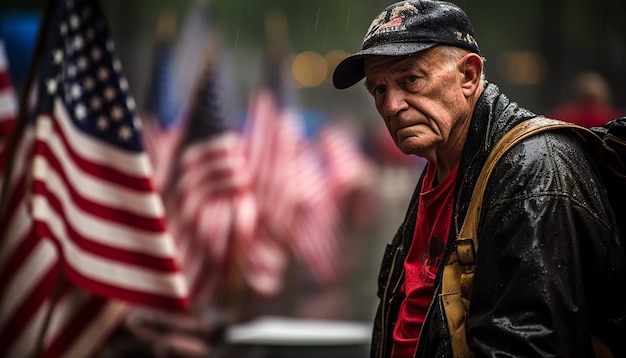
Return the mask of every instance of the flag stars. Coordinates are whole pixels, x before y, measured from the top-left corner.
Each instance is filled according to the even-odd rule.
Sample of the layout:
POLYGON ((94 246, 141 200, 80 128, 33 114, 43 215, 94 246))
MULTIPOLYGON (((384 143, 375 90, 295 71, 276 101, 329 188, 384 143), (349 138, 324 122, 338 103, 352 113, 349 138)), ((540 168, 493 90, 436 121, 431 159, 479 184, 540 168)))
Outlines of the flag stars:
POLYGON ((109 101, 109 102, 115 99, 116 93, 116 91, 111 87, 107 87, 104 92, 104 95, 107 101, 109 101))
POLYGON ((73 43, 73 48, 77 50, 81 50, 82 49, 84 45, 84 41, 82 37, 79 35, 78 35, 74 38, 73 43))
POLYGON ((99 80, 103 82, 107 80, 109 76, 109 71, 104 67, 100 67, 97 74, 99 80))
POLYGON ((91 41, 95 38, 95 33, 94 29, 90 27, 90 28, 87 29, 86 34, 87 39, 91 41))
POLYGON ((114 106, 111 111, 111 117, 117 122, 121 121, 123 119, 124 115, 124 111, 118 106, 114 106))
POLYGON ((81 56, 78 60, 78 67, 79 67, 81 71, 85 71, 88 68, 89 64, 88 60, 83 56, 81 56))
POLYGON ((126 102, 128 109, 133 110, 135 110, 136 106, 136 104, 133 98, 132 97, 128 97, 126 102))
POLYGON ((71 57, 74 54, 75 50, 72 42, 67 44, 69 45, 65 46, 65 50, 67 57, 71 57))
POLYGON ((90 101, 90 106, 93 111, 99 111, 102 107, 102 100, 98 97, 92 97, 92 99, 90 101))
POLYGON ((97 61, 101 59, 102 55, 102 51, 98 48, 96 47, 92 49, 91 53, 91 57, 93 61, 97 61))
POLYGON ((131 139, 133 130, 128 126, 124 125, 125 126, 121 126, 118 132, 118 135, 121 140, 125 142, 127 142, 131 139))
POLYGON ((61 50, 57 49, 53 51, 53 59, 55 64, 61 64, 63 60, 63 53, 61 50))
POLYGON ((106 47, 108 51, 112 51, 111 52, 115 50, 115 46, 113 41, 109 39, 106 43, 106 47))
POLYGON ((85 89, 88 91, 89 91, 93 90, 95 86, 95 82, 93 78, 89 76, 87 77, 86 77, 83 84, 85 89))
POLYGON ((115 71, 119 73, 122 69, 121 62, 117 59, 116 58, 113 62, 113 67, 115 71))
POLYGON ((78 28, 80 25, 80 21, 78 16, 74 14, 70 16, 70 27, 74 30, 78 29, 78 28))
POLYGON ((99 116, 96 121, 96 125, 102 132, 106 131, 109 127, 109 123, 108 119, 104 116, 99 116))
POLYGON ((82 92, 81 87, 76 83, 74 83, 71 88, 71 93, 72 97, 76 100, 80 98, 82 94, 82 92))
POLYGON ((71 77, 75 77, 77 73, 77 69, 75 65, 69 65, 67 69, 67 74, 71 77))
POLYGON ((127 80, 125 78, 121 78, 120 81, 120 87, 123 91, 127 91, 129 87, 127 80))
POLYGON ((79 121, 81 121, 85 119, 87 115, 87 110, 83 104, 80 103, 76 105, 74 113, 76 117, 79 121))
POLYGON ((56 80, 57 79, 48 79, 46 82, 46 87, 49 94, 53 94, 56 93, 57 88, 58 84, 56 80))
POLYGON ((64 22, 60 24, 59 30, 62 35, 66 35, 68 31, 68 27, 66 23, 64 22))

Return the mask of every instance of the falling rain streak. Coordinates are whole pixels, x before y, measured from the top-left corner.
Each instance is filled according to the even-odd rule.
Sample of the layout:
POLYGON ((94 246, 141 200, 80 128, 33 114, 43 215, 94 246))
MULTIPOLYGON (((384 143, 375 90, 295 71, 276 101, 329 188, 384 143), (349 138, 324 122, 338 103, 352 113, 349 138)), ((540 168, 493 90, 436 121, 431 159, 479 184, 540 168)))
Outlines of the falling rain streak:
POLYGON ((320 8, 318 8, 315 24, 314 32, 317 32, 317 29, 319 20, 320 12, 320 8))
POLYGON ((237 27, 237 30, 235 40, 234 49, 237 50, 239 37, 240 33, 240 27, 237 27))

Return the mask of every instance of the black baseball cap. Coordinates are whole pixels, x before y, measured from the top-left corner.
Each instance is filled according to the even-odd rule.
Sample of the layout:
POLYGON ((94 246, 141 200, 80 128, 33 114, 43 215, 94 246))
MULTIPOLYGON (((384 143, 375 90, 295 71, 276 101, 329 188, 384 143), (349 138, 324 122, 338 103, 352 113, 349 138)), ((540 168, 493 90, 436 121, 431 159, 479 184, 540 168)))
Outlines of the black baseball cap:
POLYGON ((479 48, 474 36, 474 31, 470 21, 464 11, 454 4, 444 1, 426 0, 399 1, 384 9, 372 22, 364 38, 361 51, 355 53, 341 61, 335 69, 333 77, 333 84, 338 89, 345 89, 355 84, 364 78, 363 57, 367 55, 400 56, 411 54, 428 49, 439 44, 444 44, 463 48, 475 53, 479 54, 479 48))

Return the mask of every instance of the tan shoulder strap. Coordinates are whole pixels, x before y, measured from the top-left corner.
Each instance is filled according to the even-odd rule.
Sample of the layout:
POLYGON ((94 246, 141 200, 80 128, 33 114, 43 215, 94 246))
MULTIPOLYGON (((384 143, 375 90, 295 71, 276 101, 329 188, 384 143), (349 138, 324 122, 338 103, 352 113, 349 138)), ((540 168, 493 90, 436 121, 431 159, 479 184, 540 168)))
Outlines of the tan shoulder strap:
POLYGON ((511 148, 523 140, 533 135, 549 130, 560 128, 576 128, 588 131, 587 129, 570 123, 543 117, 535 117, 521 123, 505 134, 501 140, 496 144, 490 153, 481 171, 473 191, 471 201, 458 237, 455 242, 456 246, 444 268, 441 295, 447 320, 454 357, 473 357, 474 355, 467 345, 465 331, 465 319, 468 309, 474 274, 476 255, 479 243, 478 236, 478 227, 481 211, 483 196, 491 174, 501 157, 511 148))

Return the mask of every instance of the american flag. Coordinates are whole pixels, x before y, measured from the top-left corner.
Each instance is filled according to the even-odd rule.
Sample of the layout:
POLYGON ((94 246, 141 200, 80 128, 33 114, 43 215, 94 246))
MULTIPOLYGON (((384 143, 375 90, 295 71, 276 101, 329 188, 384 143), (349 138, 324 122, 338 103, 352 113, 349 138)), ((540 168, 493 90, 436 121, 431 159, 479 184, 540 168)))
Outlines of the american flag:
POLYGON ((251 286, 264 295, 274 295, 280 291, 289 251, 307 268, 314 279, 321 284, 330 284, 336 279, 339 265, 338 248, 340 218, 336 200, 332 195, 330 183, 325 175, 315 146, 309 143, 303 132, 302 119, 296 110, 284 104, 280 96, 280 90, 275 84, 259 90, 252 100, 246 123, 247 152, 253 177, 253 185, 259 206, 260 224, 257 234, 258 245, 265 244, 258 253, 252 249, 247 252, 249 267, 246 277, 251 286), (264 286, 257 282, 270 282, 264 286))
MULTIPOLYGON (((333 191, 331 178, 323 166, 321 154, 313 142, 308 141, 301 132, 291 131, 292 133, 282 133, 280 141, 284 142, 296 140, 298 145, 292 158, 287 158, 285 162, 281 164, 292 168, 292 172, 283 178, 281 186, 285 196, 289 196, 282 209, 292 211, 291 220, 286 220, 288 241, 296 258, 306 268, 313 279, 318 283, 324 286, 336 283, 340 273, 340 265, 341 261, 339 247, 342 236, 339 206, 339 200, 333 191)), ((291 110, 286 110, 280 119, 282 128, 292 122, 302 121, 301 117, 295 112, 291 110)))
POLYGON ((360 237, 360 235, 353 235, 357 232, 371 227, 372 220, 375 214, 375 206, 376 195, 374 179, 374 167, 369 159, 360 147, 358 140, 361 136, 360 127, 350 122, 335 121, 324 126, 318 135, 317 140, 323 159, 325 170, 330 181, 333 195, 339 202, 344 237, 346 241, 353 237, 360 237))
POLYGON ((40 348, 43 356, 88 356, 94 352, 125 315, 127 303, 167 309, 187 309, 187 285, 175 259, 175 244, 166 230, 163 205, 151 182, 151 169, 137 132, 139 121, 134 112, 135 107, 101 11, 96 1, 80 0, 52 1, 41 33, 44 43, 38 74, 39 86, 34 124, 27 128, 14 155, 21 156, 13 170, 15 183, 8 201, 15 208, 6 219, 9 227, 3 239, 3 249, 0 258, 1 291, 0 338, 4 352, 10 356, 27 356, 40 348))
POLYGON ((232 271, 236 247, 244 248, 252 242, 256 220, 256 203, 250 187, 250 178, 241 138, 229 125, 226 109, 220 95, 224 71, 218 49, 212 49, 205 54, 205 62, 198 80, 186 121, 186 128, 171 184, 166 192, 168 219, 178 241, 186 274, 196 301, 201 301, 208 295, 215 296, 216 284, 222 287, 232 271))
POLYGON ((276 195, 281 192, 280 184, 277 180, 285 170, 291 171, 290 167, 277 165, 282 161, 275 154, 292 155, 285 150, 279 151, 272 149, 276 145, 281 145, 276 139, 277 117, 281 115, 281 110, 277 103, 276 93, 267 88, 262 88, 251 97, 244 127, 245 152, 252 181, 252 186, 257 203, 258 213, 258 224, 255 228, 255 240, 246 250, 242 252, 239 260, 245 281, 256 293, 270 297, 276 295, 282 290, 284 283, 284 274, 289 260, 285 238, 285 228, 280 220, 288 220, 288 217, 280 218, 279 208, 285 208, 288 215, 289 210, 276 195))

